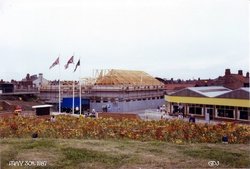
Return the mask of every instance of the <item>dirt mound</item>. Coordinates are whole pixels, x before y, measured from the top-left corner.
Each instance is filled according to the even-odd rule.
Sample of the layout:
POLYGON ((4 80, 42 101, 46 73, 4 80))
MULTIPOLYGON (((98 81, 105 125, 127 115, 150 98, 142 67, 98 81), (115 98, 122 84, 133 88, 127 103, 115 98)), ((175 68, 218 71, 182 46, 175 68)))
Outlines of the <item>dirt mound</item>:
POLYGON ((32 106, 37 105, 44 104, 40 102, 25 101, 13 100, 3 100, 1 101, 0 102, 0 107, 2 107, 2 110, 7 111, 14 111, 17 106, 20 106, 23 111, 30 111, 32 110, 32 106))

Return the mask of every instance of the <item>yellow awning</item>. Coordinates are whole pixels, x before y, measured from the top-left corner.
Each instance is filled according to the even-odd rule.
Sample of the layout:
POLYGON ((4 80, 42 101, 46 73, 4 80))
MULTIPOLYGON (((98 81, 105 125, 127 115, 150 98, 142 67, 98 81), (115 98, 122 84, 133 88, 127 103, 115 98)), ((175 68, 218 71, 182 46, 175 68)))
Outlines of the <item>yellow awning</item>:
POLYGON ((171 96, 165 95, 165 100, 169 102, 181 103, 194 104, 199 104, 212 105, 229 106, 246 107, 250 107, 250 100, 246 99, 235 99, 219 98, 215 98, 197 97, 193 97, 175 96, 171 96))

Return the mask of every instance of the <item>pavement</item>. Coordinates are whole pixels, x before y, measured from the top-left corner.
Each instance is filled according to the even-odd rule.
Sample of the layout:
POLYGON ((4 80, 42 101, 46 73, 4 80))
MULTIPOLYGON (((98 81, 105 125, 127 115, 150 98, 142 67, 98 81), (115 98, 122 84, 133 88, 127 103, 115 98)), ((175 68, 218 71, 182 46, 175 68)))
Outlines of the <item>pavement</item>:
MULTIPOLYGON (((128 113, 131 114, 131 113, 136 114, 143 120, 149 121, 154 120, 160 120, 164 119, 169 120, 177 120, 177 119, 189 122, 189 118, 187 117, 183 118, 179 118, 176 116, 164 115, 164 113, 162 112, 157 111, 157 109, 152 109, 148 110, 148 109, 146 110, 141 110, 133 112, 126 112, 128 113)), ((196 118, 196 123, 203 123, 216 124, 224 122, 222 121, 217 121, 211 120, 208 122, 202 119, 200 119, 196 118)), ((63 113, 55 112, 50 113, 53 115, 70 115, 75 117, 79 117, 80 116, 79 114, 63 113)), ((125 114, 127 114, 125 113, 123 112, 121 113, 125 114)))

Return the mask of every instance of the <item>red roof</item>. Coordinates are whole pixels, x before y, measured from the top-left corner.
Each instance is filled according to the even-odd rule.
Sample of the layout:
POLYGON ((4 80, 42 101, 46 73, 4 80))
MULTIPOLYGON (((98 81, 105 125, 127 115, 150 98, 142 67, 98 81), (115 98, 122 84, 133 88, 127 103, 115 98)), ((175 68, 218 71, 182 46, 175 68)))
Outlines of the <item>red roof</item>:
POLYGON ((166 84, 165 87, 166 90, 171 90, 171 91, 175 90, 179 90, 189 87, 194 87, 195 85, 195 83, 185 83, 181 84, 166 84))

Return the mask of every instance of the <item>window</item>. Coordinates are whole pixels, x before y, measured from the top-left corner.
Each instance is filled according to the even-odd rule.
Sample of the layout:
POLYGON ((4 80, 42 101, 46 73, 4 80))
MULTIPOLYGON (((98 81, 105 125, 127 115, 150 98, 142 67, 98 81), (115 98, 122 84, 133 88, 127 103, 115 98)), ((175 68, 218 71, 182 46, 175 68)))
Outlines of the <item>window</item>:
POLYGON ((173 104, 173 113, 175 113, 179 112, 179 108, 178 110, 179 107, 178 104, 173 104))
POLYGON ((219 117, 234 118, 234 107, 230 106, 216 106, 217 110, 217 116, 219 117))
POLYGON ((185 108, 183 107, 185 106, 179 103, 172 103, 172 110, 173 108, 172 113, 184 113, 185 108))
POLYGON ((239 107, 238 109, 239 113, 239 119, 246 120, 250 120, 250 108, 239 107))
POLYGON ((203 106, 202 105, 192 104, 190 104, 188 108, 189 112, 189 114, 203 115, 203 110, 202 112, 203 106))
POLYGON ((215 106, 211 105, 207 105, 204 107, 209 108, 213 108, 215 106))

